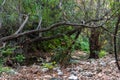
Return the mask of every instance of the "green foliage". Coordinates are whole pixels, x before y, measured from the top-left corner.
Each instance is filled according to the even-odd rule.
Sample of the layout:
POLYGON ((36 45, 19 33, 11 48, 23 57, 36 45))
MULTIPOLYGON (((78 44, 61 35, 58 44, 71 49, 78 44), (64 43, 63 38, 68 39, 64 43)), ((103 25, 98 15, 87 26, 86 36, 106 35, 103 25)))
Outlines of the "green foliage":
POLYGON ((66 49, 59 46, 59 47, 54 50, 54 54, 52 58, 52 61, 55 61, 59 63, 60 62, 61 62, 66 55, 65 56, 64 52, 66 49))
POLYGON ((24 61, 25 57, 21 54, 20 54, 18 55, 17 55, 14 57, 15 61, 19 62, 20 63, 24 61))
MULTIPOLYGON (((66 47, 62 47, 60 46, 54 50, 54 55, 52 57, 52 61, 54 61, 61 64, 69 64, 71 56, 70 53, 68 54, 65 52, 69 49, 66 47)), ((70 50, 70 52, 71 52, 71 51, 70 50)))
POLYGON ((86 52, 89 53, 89 41, 87 37, 83 36, 80 35, 76 42, 74 46, 75 49, 81 49, 81 50, 86 52))
POLYGON ((22 63, 23 62, 25 58, 22 53, 16 52, 14 51, 20 47, 17 46, 13 47, 9 46, 5 46, 7 47, 1 48, 0 53, 1 57, 0 55, 0 63, 1 65, 4 64, 5 60, 8 58, 12 59, 12 60, 17 62, 18 63, 22 63))
POLYGON ((104 56, 108 53, 106 51, 102 50, 99 52, 99 58, 105 57, 104 56))
POLYGON ((7 67, 0 66, 0 74, 3 72, 9 72, 11 70, 9 69, 11 68, 7 67))
POLYGON ((54 62, 48 63, 42 63, 42 67, 45 68, 52 69, 57 66, 55 60, 54 62))
POLYGON ((12 48, 8 47, 7 49, 6 47, 0 50, 0 51, 3 56, 9 56, 13 54, 15 49, 17 48, 12 48))

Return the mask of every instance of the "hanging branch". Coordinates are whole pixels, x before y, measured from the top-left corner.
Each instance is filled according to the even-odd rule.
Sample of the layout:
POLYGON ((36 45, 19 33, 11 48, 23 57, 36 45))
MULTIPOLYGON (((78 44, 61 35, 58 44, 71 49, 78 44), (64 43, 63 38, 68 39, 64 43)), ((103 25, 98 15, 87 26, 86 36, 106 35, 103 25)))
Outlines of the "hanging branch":
POLYGON ((28 20, 29 16, 27 15, 22 15, 26 17, 24 21, 19 28, 14 34, 17 34, 22 31, 24 27, 28 20))
POLYGON ((116 64, 119 70, 120 70, 120 66, 118 61, 117 48, 117 42, 116 44, 117 39, 116 36, 118 32, 120 20, 120 16, 119 14, 118 18, 115 28, 114 36, 115 34, 114 39, 114 52, 115 56, 116 64))

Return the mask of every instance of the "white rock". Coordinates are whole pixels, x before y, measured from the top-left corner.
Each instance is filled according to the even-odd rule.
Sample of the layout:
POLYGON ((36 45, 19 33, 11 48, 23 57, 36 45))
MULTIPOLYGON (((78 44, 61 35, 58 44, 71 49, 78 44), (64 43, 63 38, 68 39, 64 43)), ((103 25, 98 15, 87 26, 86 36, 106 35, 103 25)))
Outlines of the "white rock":
POLYGON ((77 71, 79 71, 80 72, 84 70, 80 67, 78 66, 76 67, 77 71))
POLYGON ((62 73, 61 71, 57 73, 60 77, 61 76, 63 75, 63 71, 62 73))
POLYGON ((53 68, 54 71, 57 71, 57 68, 53 68))
POLYGON ((101 62, 99 63, 100 65, 105 67, 106 65, 106 63, 105 62, 101 62))
POLYGON ((72 74, 68 77, 68 80, 78 80, 78 77, 72 74))
POLYGON ((83 72, 81 73, 83 76, 92 77, 93 75, 93 73, 91 72, 83 72))
POLYGON ((60 70, 60 67, 56 67, 52 69, 55 71, 60 70))
POLYGON ((46 72, 50 69, 47 68, 44 68, 43 67, 42 72, 46 72))
POLYGON ((59 69, 57 69, 57 72, 61 72, 61 70, 59 69))

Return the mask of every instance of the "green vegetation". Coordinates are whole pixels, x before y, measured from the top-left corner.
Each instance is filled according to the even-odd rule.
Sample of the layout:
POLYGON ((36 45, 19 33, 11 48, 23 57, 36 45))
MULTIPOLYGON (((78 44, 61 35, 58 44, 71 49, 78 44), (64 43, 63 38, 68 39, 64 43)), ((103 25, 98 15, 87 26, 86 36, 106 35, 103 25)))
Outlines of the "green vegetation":
POLYGON ((23 55, 19 54, 20 55, 16 55, 14 60, 18 62, 18 63, 22 63, 24 61, 25 57, 23 55))
POLYGON ((8 72, 7 73, 11 70, 9 67, 6 67, 0 66, 0 74, 4 72, 8 72))
POLYGON ((52 62, 50 63, 42 63, 42 67, 45 68, 52 69, 57 66, 56 62, 52 62))
POLYGON ((108 53, 106 51, 102 50, 99 52, 99 58, 105 57, 104 56, 108 53))
MULTIPOLYGON (((107 51, 108 52, 113 51, 113 45, 115 53, 120 52, 120 50, 115 48, 119 47, 120 41, 117 36, 118 36, 120 31, 118 28, 120 22, 119 17, 120 12, 119 5, 120 7, 120 2, 116 0, 81 0, 83 1, 75 0, 8 0, 2 1, 0 1, 0 47, 0 59, 0 64, 6 63, 5 62, 5 60, 9 58, 12 62, 23 63, 25 59, 26 61, 28 56, 31 57, 35 56, 36 58, 41 57, 45 58, 49 55, 42 57, 44 56, 40 53, 48 52, 50 56, 49 52, 53 52, 52 59, 49 61, 54 61, 57 63, 63 64, 64 61, 67 61, 64 63, 69 63, 71 57, 71 53, 76 50, 80 50, 85 52, 88 54, 90 54, 89 58, 96 58, 94 59, 100 58, 105 56, 107 51), (1 45, 2 43, 6 43, 5 47, 1 45), (114 39, 113 37, 114 34, 114 39), (31 55, 28 54, 30 53, 31 55)), ((44 64, 43 66, 50 68, 53 66, 53 62, 49 64, 44 64)))
POLYGON ((1 54, 0 59, 0 64, 5 64, 7 62, 5 62, 8 58, 12 60, 14 61, 12 62, 21 63, 23 62, 25 58, 23 54, 21 53, 16 52, 18 53, 14 52, 20 47, 16 46, 18 47, 14 47, 6 46, 5 48, 1 48, 0 51, 1 54))

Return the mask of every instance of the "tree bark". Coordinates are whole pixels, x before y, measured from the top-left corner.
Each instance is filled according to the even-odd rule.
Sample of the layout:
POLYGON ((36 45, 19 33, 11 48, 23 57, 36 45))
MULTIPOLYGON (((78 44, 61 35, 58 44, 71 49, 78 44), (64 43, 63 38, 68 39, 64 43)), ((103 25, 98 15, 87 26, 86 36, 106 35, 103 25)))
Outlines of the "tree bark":
POLYGON ((96 29, 91 29, 91 34, 89 39, 90 49, 90 54, 89 58, 95 58, 95 59, 99 58, 98 54, 100 50, 99 37, 100 33, 101 32, 96 29))
MULTIPOLYGON (((99 58, 99 53, 101 46, 99 43, 100 30, 98 29, 93 28, 92 30, 91 28, 91 34, 89 39, 90 49, 90 54, 89 58, 95 58, 95 59, 99 58)), ((99 18, 100 13, 99 15, 99 10, 101 5, 100 4, 100 0, 98 0, 97 3, 96 14, 96 18, 99 18)))

